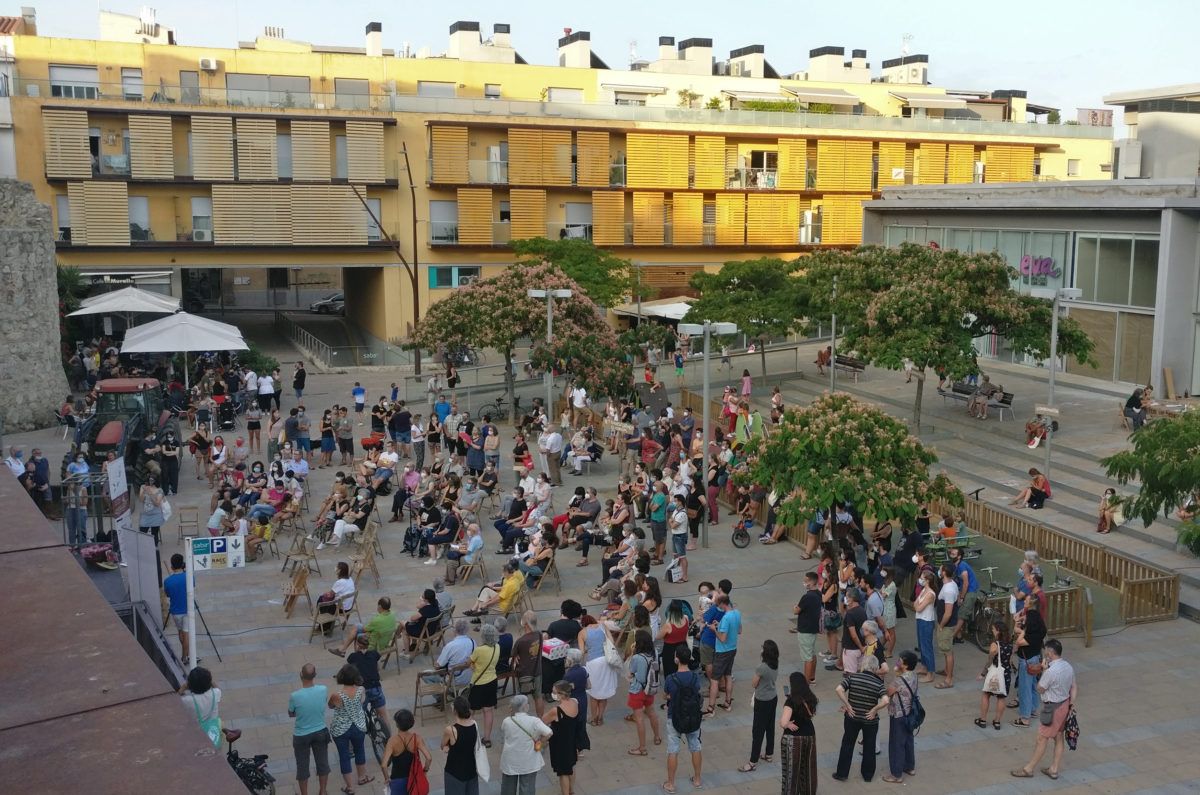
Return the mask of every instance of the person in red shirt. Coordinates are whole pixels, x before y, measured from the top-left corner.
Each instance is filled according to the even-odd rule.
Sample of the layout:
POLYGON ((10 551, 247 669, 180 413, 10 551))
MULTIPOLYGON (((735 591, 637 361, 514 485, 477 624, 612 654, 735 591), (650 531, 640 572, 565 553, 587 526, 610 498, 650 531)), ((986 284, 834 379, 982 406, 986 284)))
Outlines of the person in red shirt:
POLYGON ((659 453, 663 448, 652 436, 649 429, 645 429, 640 444, 640 451, 641 461, 649 468, 653 466, 659 453))

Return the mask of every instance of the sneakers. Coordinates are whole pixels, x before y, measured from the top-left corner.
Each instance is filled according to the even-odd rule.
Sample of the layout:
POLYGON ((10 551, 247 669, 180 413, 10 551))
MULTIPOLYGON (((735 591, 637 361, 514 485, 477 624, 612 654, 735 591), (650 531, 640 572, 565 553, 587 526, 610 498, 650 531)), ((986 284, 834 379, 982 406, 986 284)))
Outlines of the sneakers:
POLYGON ((431 558, 423 562, 423 565, 433 565, 435 564, 439 561, 435 558, 431 558))

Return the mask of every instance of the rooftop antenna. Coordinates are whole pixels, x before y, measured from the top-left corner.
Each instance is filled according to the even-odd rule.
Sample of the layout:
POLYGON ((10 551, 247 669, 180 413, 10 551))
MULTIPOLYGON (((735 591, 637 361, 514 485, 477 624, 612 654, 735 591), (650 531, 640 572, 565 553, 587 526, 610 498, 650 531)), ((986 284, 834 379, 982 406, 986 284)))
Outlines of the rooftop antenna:
POLYGON ((914 37, 912 33, 907 33, 902 36, 901 56, 907 56, 910 52, 910 44, 914 37))
POLYGON ((637 50, 637 40, 630 40, 629 45, 629 52, 630 62, 631 66, 638 61, 637 50))

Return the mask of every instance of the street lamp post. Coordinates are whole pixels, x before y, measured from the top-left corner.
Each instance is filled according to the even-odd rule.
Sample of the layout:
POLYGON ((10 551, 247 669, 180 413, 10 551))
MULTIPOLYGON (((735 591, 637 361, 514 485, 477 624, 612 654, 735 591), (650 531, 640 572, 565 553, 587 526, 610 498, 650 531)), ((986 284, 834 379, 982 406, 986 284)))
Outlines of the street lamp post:
MULTIPOLYGON (((547 305, 547 320, 546 341, 549 346, 552 342, 553 332, 553 307, 555 298, 568 299, 574 294, 568 289, 557 289, 551 290, 531 289, 526 292, 529 297, 538 299, 545 298, 547 305)), ((547 366, 544 375, 546 394, 546 402, 545 409, 548 422, 553 422, 552 383, 552 367, 547 366)))
MULTIPOLYGON (((1057 366, 1058 324, 1061 305, 1062 300, 1076 300, 1082 296, 1082 290, 1075 288, 1031 288, 1031 295, 1040 298, 1048 298, 1052 300, 1052 322, 1051 327, 1048 384, 1048 408, 1055 409, 1055 381, 1057 366)), ((1047 432, 1045 440, 1045 453, 1044 476, 1049 479, 1051 459, 1051 451, 1053 430, 1047 432)))
MULTIPOLYGON (((836 369, 835 365, 836 353, 837 315, 835 309, 832 313, 830 357, 829 365, 830 389, 831 394, 836 391, 836 369)), ((833 277, 832 299, 836 303, 837 291, 837 277, 833 277)))
MULTIPOLYGON (((732 323, 722 323, 705 320, 701 324, 679 323, 677 329, 679 333, 692 335, 703 334, 703 378, 702 401, 702 458, 701 483, 706 487, 710 456, 709 452, 712 436, 710 426, 710 400, 709 396, 710 386, 710 342, 712 334, 727 335, 739 333, 737 325, 732 323)), ((709 548, 708 523, 709 510, 703 510, 701 518, 701 542, 703 547, 709 548)))

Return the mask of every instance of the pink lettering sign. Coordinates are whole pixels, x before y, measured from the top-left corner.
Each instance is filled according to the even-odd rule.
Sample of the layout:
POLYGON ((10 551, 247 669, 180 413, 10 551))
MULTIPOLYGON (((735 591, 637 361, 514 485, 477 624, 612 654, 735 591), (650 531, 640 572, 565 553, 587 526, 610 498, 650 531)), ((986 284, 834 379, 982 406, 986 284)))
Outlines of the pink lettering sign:
POLYGON ((1054 278, 1058 278, 1061 274, 1060 269, 1056 268, 1053 259, 1048 257, 1035 257, 1030 255, 1026 255, 1021 258, 1019 271, 1026 276, 1044 276, 1054 278))

